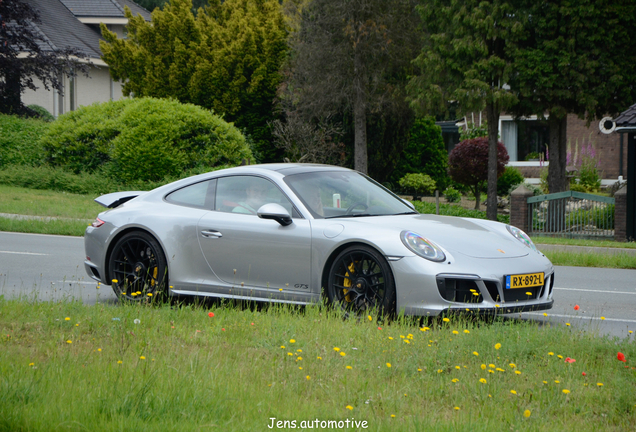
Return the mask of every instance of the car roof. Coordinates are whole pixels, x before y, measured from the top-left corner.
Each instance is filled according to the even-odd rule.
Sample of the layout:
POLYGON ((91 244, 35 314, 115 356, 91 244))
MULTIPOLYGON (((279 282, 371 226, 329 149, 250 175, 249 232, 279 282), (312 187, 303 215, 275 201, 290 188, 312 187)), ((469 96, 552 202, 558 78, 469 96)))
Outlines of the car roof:
POLYGON ((320 164, 298 163, 272 163, 270 164, 248 165, 244 168, 263 169, 277 172, 285 176, 304 173, 327 171, 351 171, 350 169, 337 166, 320 164))

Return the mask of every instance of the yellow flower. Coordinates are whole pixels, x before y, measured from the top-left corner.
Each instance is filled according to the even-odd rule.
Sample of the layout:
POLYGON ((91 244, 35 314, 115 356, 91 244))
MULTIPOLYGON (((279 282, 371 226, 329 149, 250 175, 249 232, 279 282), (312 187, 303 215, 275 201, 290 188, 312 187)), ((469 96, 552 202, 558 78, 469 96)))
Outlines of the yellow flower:
POLYGON ((488 367, 491 368, 495 368, 495 365, 493 364, 489 364, 488 367))
POLYGON ((386 365, 389 369, 390 368, 392 367, 391 363, 386 363, 386 365))
POLYGON ((348 365, 347 367, 346 365, 346 369, 347 369, 351 370, 352 368, 352 367, 348 365))
POLYGON ((420 368, 417 369, 419 373, 420 372, 423 370, 420 368))
POLYGON ((299 370, 302 370, 303 368, 299 366, 299 368, 298 366, 299 370))
POLYGON ((603 385, 603 383, 599 383, 601 382, 597 383, 597 386, 602 387, 603 385))
POLYGON ((404 343, 410 344, 410 340, 406 339, 405 338, 404 343))
POLYGON ((32 363, 29 363, 29 366, 34 366, 34 365, 33 361, 32 363))
POLYGON ((154 295, 151 293, 147 293, 148 298, 149 297, 152 297, 154 295))
POLYGON ((457 406, 455 406, 454 409, 455 410, 457 411, 461 409, 457 406))
POLYGON ((307 375, 306 378, 308 380, 310 380, 311 379, 309 375, 307 375))
POLYGON ((481 367, 482 370, 484 370, 488 367, 484 364, 482 364, 481 367))
POLYGON ((282 349, 285 349, 285 346, 283 345, 282 344, 280 348, 282 349))
POLYGON ((516 373, 514 374, 520 375, 521 373, 522 372, 518 370, 514 372, 516 373))
POLYGON ((554 353, 553 352, 549 352, 548 355, 550 356, 554 356, 554 353))
POLYGON ((419 329, 424 332, 425 332, 431 329, 427 327, 423 327, 419 329))
POLYGON ((511 363, 508 365, 512 368, 515 368, 517 366, 513 363, 511 363))
POLYGON ((371 321, 373 320, 371 316, 369 314, 368 316, 368 320, 371 321))
POLYGON ((391 414, 391 418, 395 418, 396 416, 393 414, 391 414))
POLYGON ((281 292, 284 290, 281 288, 279 288, 279 291, 281 292))
POLYGON ((322 357, 318 356, 317 358, 318 360, 322 360, 322 357))
POLYGON ((298 356, 300 357, 297 357, 296 361, 302 361, 302 357, 298 356))
POLYGON ((489 368, 488 373, 494 374, 494 372, 491 368, 490 370, 489 368))
POLYGON ((553 381, 558 384, 561 382, 558 380, 553 381))
POLYGON ((544 312, 543 314, 545 318, 546 316, 547 318, 548 314, 544 312))
POLYGON ((289 352, 286 354, 289 356, 293 356, 293 353, 289 352))
POLYGON ((483 378, 482 377, 479 381, 480 383, 485 384, 487 383, 487 380, 483 378))
POLYGON ((458 335, 460 333, 458 331, 454 330, 451 332, 455 335, 458 335))
POLYGON ((498 350, 501 348, 501 344, 500 343, 496 343, 498 344, 495 344, 495 349, 498 350))
POLYGON ((560 359, 563 359, 563 356, 562 355, 558 355, 556 356, 560 359))
POLYGON ((460 370, 461 369, 460 366, 455 366, 455 369, 460 370))
POLYGON ((344 352, 340 352, 340 355, 344 357, 345 355, 346 357, 346 353, 344 352))
POLYGON ((531 411, 527 409, 523 412, 524 417, 529 418, 531 415, 531 411))
POLYGON ((505 370, 501 368, 496 368, 496 371, 503 372, 505 372, 505 370))
POLYGON ((443 322, 449 322, 450 321, 449 318, 445 318, 447 317, 443 318, 443 322))
POLYGON ((353 410, 353 407, 349 405, 348 406, 347 404, 346 409, 351 410, 353 410))
POLYGON ((568 394, 571 392, 567 389, 563 389, 562 391, 564 394, 568 394))
POLYGON ((340 348, 336 347, 334 347, 333 350, 337 352, 340 351, 340 348))
POLYGON ((67 343, 70 344, 72 343, 72 340, 67 340, 67 343))
POLYGON ((118 280, 116 279, 112 279, 113 284, 114 283, 118 283, 118 280))
POLYGON ((605 317, 603 316, 600 317, 601 320, 605 320, 605 317))
POLYGON ((571 324, 570 323, 566 323, 566 326, 570 326, 571 324))
POLYGON ((532 292, 526 292, 525 294, 529 296, 532 296, 533 295, 532 292))
POLYGON ((543 384, 547 384, 547 381, 543 381, 542 380, 543 384))
POLYGON ((466 329, 463 331, 465 334, 469 334, 470 332, 470 331, 466 329))
POLYGON ((297 352, 302 352, 302 350, 301 349, 297 349, 297 352))
POLYGON ((295 339, 290 339, 289 343, 290 342, 291 343, 295 343, 296 342, 295 339))
POLYGON ((478 356, 479 356, 478 352, 474 351, 473 354, 473 355, 478 356))
POLYGON ((413 335, 409 333, 407 336, 407 339, 409 339, 413 340, 414 338, 414 336, 413 335))
POLYGON ((140 356, 141 361, 142 360, 145 360, 145 357, 144 356, 140 356))
POLYGON ((444 371, 442 369, 438 369, 437 371, 438 373, 442 373, 444 371))
POLYGON ((120 360, 117 361, 118 364, 122 364, 122 361, 120 360))
POLYGON ((460 380, 456 378, 452 379, 453 384, 454 383, 456 383, 460 380))
POLYGON ((518 393, 514 390, 510 390, 510 393, 515 395, 518 393))
POLYGON ((65 320, 66 321, 70 321, 70 317, 66 317, 65 320))

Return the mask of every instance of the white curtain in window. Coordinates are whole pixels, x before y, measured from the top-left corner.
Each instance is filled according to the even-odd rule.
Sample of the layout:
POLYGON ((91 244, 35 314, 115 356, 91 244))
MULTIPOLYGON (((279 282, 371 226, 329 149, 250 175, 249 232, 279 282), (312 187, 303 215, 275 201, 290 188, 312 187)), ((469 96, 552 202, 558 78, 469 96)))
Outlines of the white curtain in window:
POLYGON ((502 129, 501 134, 502 140, 507 150, 509 155, 510 161, 518 161, 517 144, 517 124, 513 121, 502 121, 501 124, 502 129))

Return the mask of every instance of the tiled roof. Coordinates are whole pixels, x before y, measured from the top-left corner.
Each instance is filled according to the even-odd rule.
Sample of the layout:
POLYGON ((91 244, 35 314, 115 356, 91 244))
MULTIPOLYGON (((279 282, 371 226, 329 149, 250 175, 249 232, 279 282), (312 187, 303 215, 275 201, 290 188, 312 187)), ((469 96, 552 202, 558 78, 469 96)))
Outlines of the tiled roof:
POLYGON ((630 126, 636 126, 636 104, 634 104, 621 114, 614 120, 617 126, 621 127, 630 126))
POLYGON ((100 58, 101 54, 99 46, 100 35, 88 26, 81 23, 77 19, 59 0, 26 0, 32 7, 39 11, 40 22, 35 25, 43 35, 52 49, 61 49, 67 47, 75 48, 83 52, 93 58, 100 58))
POLYGON ((60 0, 77 18, 93 18, 97 17, 102 18, 124 18, 124 6, 128 6, 134 15, 141 14, 146 20, 150 20, 150 12, 130 0, 60 0))

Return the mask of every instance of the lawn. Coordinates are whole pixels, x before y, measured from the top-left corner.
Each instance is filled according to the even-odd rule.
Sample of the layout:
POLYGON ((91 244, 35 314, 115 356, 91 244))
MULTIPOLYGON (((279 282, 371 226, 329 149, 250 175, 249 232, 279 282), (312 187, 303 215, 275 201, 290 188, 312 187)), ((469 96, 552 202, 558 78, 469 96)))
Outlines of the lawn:
POLYGON ((422 323, 401 318, 389 323, 377 322, 375 315, 346 319, 322 307, 301 308, 273 307, 260 310, 217 303, 201 307, 195 304, 88 306, 73 301, 41 302, 36 299, 0 300, 0 431, 39 431, 84 430, 189 431, 210 430, 249 431, 279 429, 273 421, 287 421, 288 426, 328 425, 328 421, 342 422, 365 421, 367 427, 344 427, 339 430, 462 431, 628 431, 636 427, 636 346, 632 336, 621 341, 563 326, 496 318, 493 322, 459 317, 422 323))

